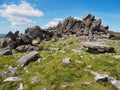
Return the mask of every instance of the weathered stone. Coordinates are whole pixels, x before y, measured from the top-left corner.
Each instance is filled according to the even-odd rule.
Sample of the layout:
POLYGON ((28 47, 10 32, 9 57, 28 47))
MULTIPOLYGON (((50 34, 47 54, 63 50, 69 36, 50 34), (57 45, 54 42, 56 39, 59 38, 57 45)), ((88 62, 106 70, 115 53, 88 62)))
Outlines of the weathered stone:
POLYGON ((8 70, 5 72, 1 73, 1 76, 4 77, 5 77, 10 74, 12 76, 17 76, 17 72, 16 68, 14 68, 10 66, 9 66, 8 70))
POLYGON ((19 77, 9 77, 7 78, 2 82, 4 82, 15 81, 19 81, 23 80, 19 77))
POLYGON ((0 39, 0 48, 3 48, 7 46, 7 43, 5 39, 0 39))
POLYGON ((5 37, 6 38, 11 38, 14 42, 18 36, 19 32, 20 31, 17 31, 14 33, 10 31, 5 37))
POLYGON ((115 52, 114 49, 114 47, 106 45, 96 42, 84 42, 83 45, 84 48, 88 48, 88 51, 93 53, 97 53, 96 54, 100 52, 115 52))
POLYGON ((22 57, 17 61, 17 65, 20 67, 23 67, 27 65, 32 61, 38 60, 37 59, 39 56, 38 52, 34 51, 33 51, 28 54, 22 57))
POLYGON ((62 63, 69 64, 71 63, 71 59, 69 58, 64 58, 62 61, 62 63))
POLYGON ((56 42, 57 40, 56 36, 55 38, 54 36, 51 40, 52 42, 56 42))
POLYGON ((17 90, 24 90, 24 85, 25 84, 21 83, 20 82, 19 87, 17 90))
POLYGON ((120 80, 118 80, 113 77, 109 76, 105 74, 100 74, 93 71, 88 71, 92 74, 95 75, 95 80, 98 81, 107 82, 108 81, 115 86, 117 90, 120 90, 120 80))
POLYGON ((120 55, 116 55, 112 57, 116 58, 114 59, 120 59, 120 55))
POLYGON ((41 40, 38 36, 37 38, 32 40, 32 44, 35 45, 39 44, 41 40))
POLYGON ((6 49, 1 52, 0 53, 2 55, 12 55, 12 50, 8 49, 6 49))
POLYGON ((23 45, 16 47, 16 49, 19 53, 20 52, 32 51, 35 50, 33 51, 38 51, 39 49, 39 47, 30 45, 30 44, 27 45, 23 45))
POLYGON ((24 43, 22 44, 32 44, 32 39, 27 35, 22 35, 18 36, 20 37, 22 42, 24 43))
POLYGON ((38 26, 34 26, 36 27, 28 28, 26 29, 26 33, 30 38, 34 39, 38 37, 41 39, 42 39, 43 35, 43 33, 40 27, 38 26))

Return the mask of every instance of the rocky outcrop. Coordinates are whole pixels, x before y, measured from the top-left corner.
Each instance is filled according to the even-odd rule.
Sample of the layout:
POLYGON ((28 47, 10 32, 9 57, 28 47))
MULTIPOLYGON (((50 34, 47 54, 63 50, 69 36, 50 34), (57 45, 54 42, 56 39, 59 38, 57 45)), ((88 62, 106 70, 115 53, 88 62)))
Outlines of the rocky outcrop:
POLYGON ((31 52, 28 54, 20 58, 17 62, 17 66, 22 67, 26 66, 27 65, 32 61, 37 60, 35 59, 39 58, 39 56, 38 52, 34 51, 32 52, 31 52))
POLYGON ((25 49, 20 49, 23 48, 25 46, 30 45, 32 46, 36 45, 40 43, 44 40, 45 41, 52 40, 54 42, 58 39, 56 38, 60 38, 65 35, 75 34, 79 39, 86 40, 93 40, 95 36, 95 38, 105 38, 115 40, 117 39, 118 41, 120 38, 113 35, 109 35, 109 26, 105 26, 101 25, 102 21, 101 19, 95 19, 95 16, 91 14, 89 14, 86 16, 81 20, 76 19, 72 17, 71 16, 67 18, 62 22, 60 21, 57 26, 46 28, 48 29, 42 29, 38 26, 32 27, 28 27, 30 28, 25 29, 25 33, 19 35, 19 31, 17 31, 14 33, 10 31, 5 37, 5 39, 0 39, 0 48, 7 47, 11 49, 17 49, 19 51, 28 51, 25 49), (22 46, 23 44, 24 46, 22 46), (19 50, 18 48, 19 46, 19 50))
POLYGON ((108 28, 109 30, 109 26, 105 26, 101 25, 102 21, 101 19, 95 19, 95 16, 91 15, 93 14, 89 14, 86 16, 81 20, 74 19, 73 17, 69 17, 62 22, 64 23, 59 22, 57 26, 56 25, 56 30, 62 34, 66 34, 68 35, 70 34, 74 34, 78 37, 79 36, 89 36, 90 40, 91 38, 92 37, 96 37, 93 35, 100 35, 102 38, 102 35, 107 35, 109 31, 108 28))
POLYGON ((39 44, 42 40, 47 40, 45 41, 51 40, 51 39, 53 36, 54 35, 53 32, 49 31, 42 30, 39 26, 34 26, 36 27, 33 27, 25 29, 25 33, 24 34, 20 34, 19 36, 19 31, 17 31, 14 33, 10 31, 5 37, 4 39, 0 39, 0 48, 6 47, 12 49, 16 49, 16 50, 21 52, 26 51, 34 50, 38 50, 38 48, 33 45, 35 45, 39 44))

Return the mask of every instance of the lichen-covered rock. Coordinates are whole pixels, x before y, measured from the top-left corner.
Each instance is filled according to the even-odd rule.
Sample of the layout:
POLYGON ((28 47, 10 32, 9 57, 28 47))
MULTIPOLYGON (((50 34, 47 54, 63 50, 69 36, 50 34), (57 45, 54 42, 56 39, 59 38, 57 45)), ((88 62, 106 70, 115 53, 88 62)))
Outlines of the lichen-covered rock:
POLYGON ((38 59, 39 57, 39 53, 37 51, 33 51, 28 54, 20 58, 17 62, 17 66, 22 67, 26 66, 27 65, 32 61, 34 61, 38 59))

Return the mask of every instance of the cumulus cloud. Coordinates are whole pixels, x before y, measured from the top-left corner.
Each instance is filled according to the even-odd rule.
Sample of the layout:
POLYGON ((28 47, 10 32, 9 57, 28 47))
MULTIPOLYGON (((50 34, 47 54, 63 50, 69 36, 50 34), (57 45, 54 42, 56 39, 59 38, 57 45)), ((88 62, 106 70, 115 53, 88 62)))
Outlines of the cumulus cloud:
POLYGON ((7 19, 7 20, 11 22, 11 26, 14 27, 16 27, 22 25, 34 23, 30 18, 31 17, 40 17, 44 15, 42 11, 39 10, 34 8, 33 6, 32 8, 32 5, 25 1, 21 1, 18 5, 16 4, 3 4, 0 9, 0 16, 7 19))
POLYGON ((81 20, 82 20, 82 19, 78 17, 74 17, 74 19, 81 20))
POLYGON ((56 18, 54 19, 47 24, 42 27, 45 28, 56 26, 60 21, 64 21, 63 20, 62 18, 56 18))

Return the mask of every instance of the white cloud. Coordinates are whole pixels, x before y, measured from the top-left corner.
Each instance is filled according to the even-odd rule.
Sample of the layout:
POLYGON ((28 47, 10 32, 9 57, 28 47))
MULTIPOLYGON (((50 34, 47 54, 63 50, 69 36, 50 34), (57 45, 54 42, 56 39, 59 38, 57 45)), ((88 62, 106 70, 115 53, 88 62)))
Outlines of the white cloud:
POLYGON ((74 19, 81 20, 82 20, 82 19, 78 17, 74 17, 74 19))
POLYGON ((56 26, 59 22, 59 21, 63 21, 63 19, 61 18, 56 18, 54 19, 47 24, 42 27, 45 28, 56 26))
POLYGON ((0 9, 0 16, 7 19, 7 20, 11 22, 11 26, 14 27, 22 25, 34 23, 31 19, 28 18, 33 17, 39 17, 43 16, 43 12, 39 10, 34 8, 35 7, 30 6, 32 5, 30 4, 29 3, 25 1, 21 1, 18 5, 16 4, 12 4, 6 5, 8 4, 3 4, 1 8, 0 9))

